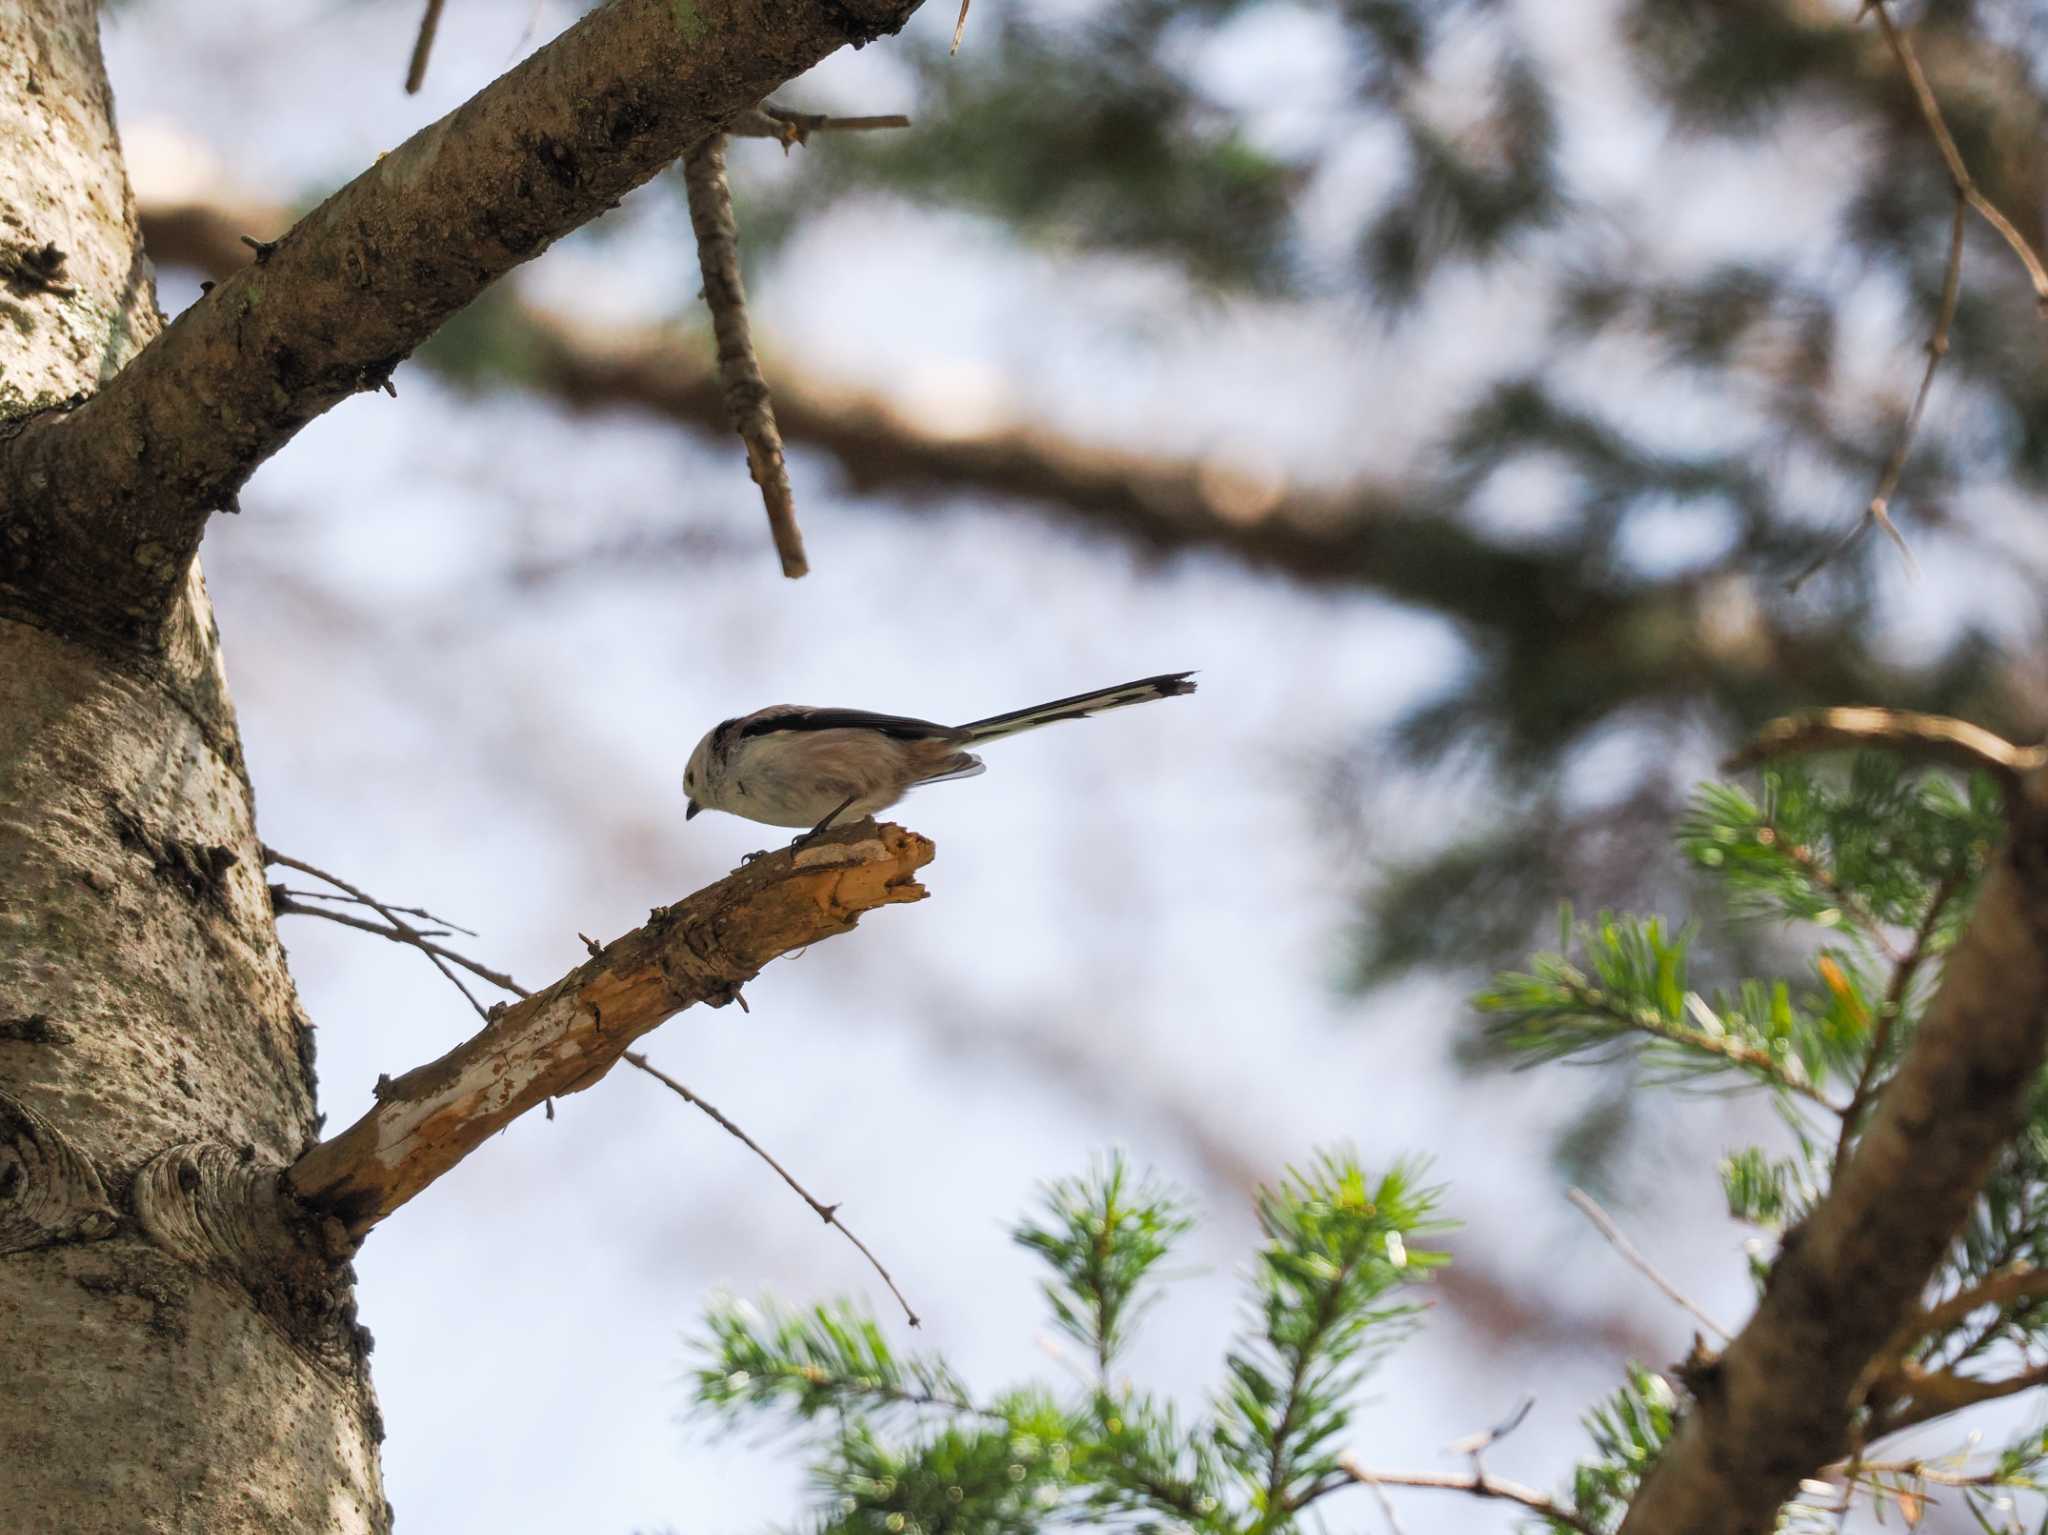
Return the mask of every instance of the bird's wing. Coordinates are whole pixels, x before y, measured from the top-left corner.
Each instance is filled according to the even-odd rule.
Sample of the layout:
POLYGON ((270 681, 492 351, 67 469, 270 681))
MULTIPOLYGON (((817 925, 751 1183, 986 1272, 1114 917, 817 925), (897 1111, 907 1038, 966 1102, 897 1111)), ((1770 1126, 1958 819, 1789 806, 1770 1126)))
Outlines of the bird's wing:
POLYGON ((901 740, 947 739, 957 734, 953 728, 929 721, 854 709, 822 709, 783 705, 764 709, 735 722, 733 734, 740 739, 787 731, 812 731, 842 729, 866 729, 901 740))

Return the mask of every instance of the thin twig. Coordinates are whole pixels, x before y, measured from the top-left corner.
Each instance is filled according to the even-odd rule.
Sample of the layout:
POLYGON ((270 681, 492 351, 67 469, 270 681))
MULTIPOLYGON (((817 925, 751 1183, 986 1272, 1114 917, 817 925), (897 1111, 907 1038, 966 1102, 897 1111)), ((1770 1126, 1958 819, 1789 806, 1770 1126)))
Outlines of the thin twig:
POLYGON ((761 492, 784 576, 795 579, 808 570, 781 441, 769 394, 752 341, 739 262, 736 227, 725 169, 723 134, 712 134, 684 153, 683 170, 692 224, 697 239, 705 298, 712 316, 721 385, 729 420, 745 444, 750 471, 761 492))
POLYGON ((1950 246, 1935 326, 1927 346, 1927 362, 1916 393, 1893 450, 1880 475, 1877 485, 1862 515, 1837 543, 1821 554, 1787 584, 1794 593, 1817 572, 1853 545, 1870 525, 1878 526, 1894 541, 1906 563, 1909 574, 1917 576, 1919 567, 1904 537, 1890 516, 1890 501, 1898 487, 1937 372, 1949 348, 1949 339, 1959 299, 1960 279, 1968 205, 1960 190, 1956 198, 1950 246))
POLYGON ((533 994, 519 986, 507 975, 491 970, 478 962, 431 941, 431 935, 415 930, 400 930, 331 910, 300 904, 292 892, 273 886, 271 894, 278 915, 298 914, 316 917, 380 936, 394 942, 419 948, 430 956, 448 960, 498 987, 524 998, 533 994))
POLYGON ((1884 0, 1868 0, 1868 9, 1874 14, 1884 38, 1905 73, 1920 111, 1933 136, 1958 195, 1994 229, 2022 262, 2042 312, 2048 315, 2048 268, 2023 235, 1979 188, 1962 157, 1909 37, 1894 24, 1884 0))
POLYGON ((1451 1453, 1468 1455, 1473 1459, 1475 1471, 1481 1470, 1480 1459, 1483 1452, 1507 1437, 1522 1425, 1535 1405, 1536 1397, 1532 1394, 1525 1394, 1507 1416, 1487 1428, 1454 1441, 1447 1447, 1451 1453))
MULTIPOLYGON (((349 894, 378 913, 401 935, 428 955, 429 959, 462 994, 479 1016, 489 1022, 490 1014, 455 974, 426 937, 389 907, 360 889, 322 870, 265 846, 262 850, 266 865, 281 865, 322 880, 349 894)), ((321 913, 338 919, 339 914, 321 913)))
POLYGON ((1387 1524, 1390 1535, 1406 1535, 1395 1508, 1385 1489, 1370 1471, 1360 1466, 1358 1478, 1371 1492, 1379 1506, 1387 1524))
POLYGON ((920 1320, 887 1270, 861 1240, 837 1219, 837 1205, 827 1205, 817 1199, 772 1156, 743 1130, 715 1107, 678 1081, 653 1066, 638 1052, 626 1051, 623 1058, 664 1085, 710 1117, 771 1167, 812 1209, 827 1224, 839 1229, 849 1242, 860 1252, 883 1280, 904 1311, 911 1327, 921 1326, 920 1320))
POLYGON ((1886 995, 1873 1026, 1867 1053, 1842 1119, 1832 1176, 1841 1177, 1861 1115, 1877 1094, 1877 1081, 1896 1021, 1907 1004, 1911 983, 1927 954, 1939 918, 1961 883, 1960 875, 1950 874, 1938 884, 1906 953, 1896 960, 1886 995))
MULTIPOLYGON (((294 898, 358 904, 369 904, 359 897, 345 893, 301 890, 276 885, 272 890, 294 898)), ((479 936, 476 932, 435 913, 421 908, 392 905, 391 910, 440 924, 443 928, 472 937, 479 936)))
POLYGON ((1958 1488, 2001 1485, 2010 1478, 1996 1466, 1980 1472, 1943 1469, 1921 1458, 1883 1462, 1864 1462, 1860 1469, 1865 1476, 1887 1475, 1909 1478, 1938 1485, 1958 1488))
POLYGON ((1909 1325, 1914 1336, 1923 1337, 1944 1331, 1960 1323, 1985 1306, 2003 1308, 2020 1303, 2048 1299, 2048 1272, 2024 1261, 2019 1261, 2002 1267, 1979 1283, 1929 1307, 1909 1325))
POLYGON ((427 0, 411 57, 404 89, 409 94, 416 94, 421 89, 445 0, 427 0))
POLYGON ((1885 1437, 1981 1403, 2027 1392, 2048 1385, 2048 1365, 2035 1366, 2014 1377, 1989 1380, 1960 1376, 1951 1371, 1926 1371, 1907 1364, 1886 1383, 1904 1399, 1902 1405, 1886 1410, 1872 1431, 1885 1437))
POLYGON ((971 0, 962 0, 948 55, 957 55, 963 38, 971 0))
POLYGON ((1573 1187, 1568 1190, 1568 1198, 1617 1252, 1665 1295, 1723 1340, 1728 1340, 1732 1335, 1664 1276, 1634 1245, 1602 1207, 1583 1189, 1573 1187))
POLYGON ((1587 1535, 1601 1535, 1591 1522, 1534 1488, 1487 1475, 1460 1475, 1429 1473, 1395 1473, 1369 1470, 1348 1454, 1338 1459, 1346 1480, 1371 1488, 1377 1485, 1455 1491, 1518 1504, 1539 1515, 1587 1535))
POLYGON ((760 107, 741 113, 727 124, 725 131, 728 137, 756 137, 773 139, 788 147, 805 145, 812 133, 820 132, 860 132, 909 128, 912 122, 908 116, 897 114, 842 117, 800 112, 780 107, 772 103, 763 103, 760 107))
POLYGON ((2048 747, 2019 747, 1980 727, 1948 717, 1875 708, 1835 708, 1788 716, 1770 722, 1745 746, 1724 761, 1724 771, 1736 772, 1771 758, 1864 747, 1885 747, 1964 769, 1987 771, 2008 784, 2048 764, 2048 747))

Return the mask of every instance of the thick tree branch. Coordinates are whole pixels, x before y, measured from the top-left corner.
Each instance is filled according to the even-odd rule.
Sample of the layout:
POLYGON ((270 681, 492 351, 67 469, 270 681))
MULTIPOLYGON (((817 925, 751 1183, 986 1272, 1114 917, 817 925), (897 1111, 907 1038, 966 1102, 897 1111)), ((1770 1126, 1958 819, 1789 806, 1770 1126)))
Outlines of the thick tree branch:
POLYGON ((498 277, 604 211, 730 117, 847 42, 862 43, 899 27, 919 0, 616 0, 600 7, 461 107, 399 146, 194 305, 83 405, 39 414, 0 444, 0 539, 10 558, 0 570, 0 607, 61 631, 154 651, 210 512, 228 504, 252 470, 309 421, 348 395, 381 386, 398 362, 498 277))
POLYGON ((590 962, 501 1014, 474 1037, 439 1059, 380 1085, 377 1105, 356 1124, 306 1153, 288 1174, 301 1199, 341 1218, 358 1237, 419 1192, 510 1121, 549 1098, 582 1090, 600 1079, 636 1040, 674 1013, 698 1002, 721 1006, 775 957, 852 928, 864 911, 925 896, 913 873, 934 855, 932 843, 898 826, 869 822, 827 834, 800 850, 765 857, 670 907, 656 910, 646 925, 603 947, 590 962))
MULTIPOLYGON (((2009 842, 1989 876, 1908 1053, 1883 1091, 1868 1127, 1827 1196, 1783 1244, 1756 1313, 1722 1357, 1694 1375, 1695 1407, 1644 1483, 1622 1528, 1625 1535, 1751 1535, 1768 1529, 1800 1480, 1844 1455, 1865 1387, 1894 1339, 1916 1314, 1930 1275, 1960 1228, 1999 1154, 2024 1121, 2026 1095, 2048 1053, 2048 770, 2037 763, 2022 777, 2008 777, 2009 842)), ((1834 742, 1885 740, 1978 765, 2001 754, 1952 730, 1894 729, 1837 731, 1834 742)), ((1766 732, 1782 748, 1829 744, 1807 728, 1766 732)))

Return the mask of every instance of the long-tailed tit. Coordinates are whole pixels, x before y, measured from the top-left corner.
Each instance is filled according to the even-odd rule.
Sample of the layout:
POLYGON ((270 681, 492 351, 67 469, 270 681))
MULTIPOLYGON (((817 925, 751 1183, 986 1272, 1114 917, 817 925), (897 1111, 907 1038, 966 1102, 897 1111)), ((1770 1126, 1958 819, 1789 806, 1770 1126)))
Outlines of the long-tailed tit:
POLYGON ((966 749, 1059 721, 1085 718, 1097 712, 1196 691, 1189 672, 1152 677, 956 726, 859 710, 778 705, 720 723, 699 741, 682 776, 689 819, 704 809, 716 809, 768 825, 809 828, 808 837, 824 831, 842 816, 858 818, 887 808, 917 785, 975 776, 986 770, 982 761, 966 749))

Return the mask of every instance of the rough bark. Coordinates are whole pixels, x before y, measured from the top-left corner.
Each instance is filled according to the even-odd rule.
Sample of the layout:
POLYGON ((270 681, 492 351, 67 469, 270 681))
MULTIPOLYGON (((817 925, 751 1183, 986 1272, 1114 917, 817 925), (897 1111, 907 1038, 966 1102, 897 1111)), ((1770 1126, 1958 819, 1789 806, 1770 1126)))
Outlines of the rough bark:
POLYGON ((1988 879, 1914 1041, 1841 1177, 1806 1221, 1787 1236, 1755 1315, 1721 1357, 1692 1374, 1695 1401, 1679 1433, 1649 1474, 1622 1528, 1623 1535, 1758 1535, 1773 1528, 1778 1510, 1804 1478, 1844 1455, 1860 1394, 1919 1304, 1935 1264, 1964 1222, 1996 1159, 2023 1124, 2027 1094, 2048 1054, 2048 771, 2036 767, 2010 788, 2012 840, 1988 879))
POLYGON ((853 928, 862 912, 924 897, 913 874, 934 855, 931 842, 898 826, 866 822, 827 835, 798 850, 762 858, 671 907, 655 910, 647 924, 599 949, 587 964, 493 1018, 481 1032, 438 1059, 379 1086, 377 1105, 352 1126, 308 1153, 289 1171, 290 1184, 310 1207, 333 1214, 359 1237, 517 1117, 552 1097, 585 1090, 600 1081, 633 1042, 679 1010, 698 1003, 725 1006, 772 958, 853 928))
MULTIPOLYGON (((0 1431, 7 1527, 28 1530, 377 1530, 387 1521, 375 1460, 376 1414, 352 1320, 348 1269, 326 1248, 325 1232, 282 1201, 276 1170, 304 1150, 314 1126, 309 1037, 276 941, 205 592, 195 564, 179 568, 157 665, 145 676, 43 627, 0 619, 0 1335, 7 1339, 0 1431)), ((0 12, 0 237, 6 262, 0 415, 91 392, 153 337, 159 322, 114 134, 91 0, 50 0, 0 12)), ((10 508, 0 566, 43 505, 31 495, 10 508)))
POLYGON ((377 1466, 379 1424, 351 1299, 350 1232, 289 1193, 284 1174, 315 1142, 311 1037, 279 948, 214 621, 194 552, 207 513, 314 414, 367 385, 502 271, 598 213, 706 129, 833 48, 894 27, 909 6, 882 0, 613 0, 513 75, 391 155, 164 332, 113 125, 93 0, 21 0, 0 8, 0 1338, 0 1523, 10 1530, 354 1535, 390 1526, 377 1466))

